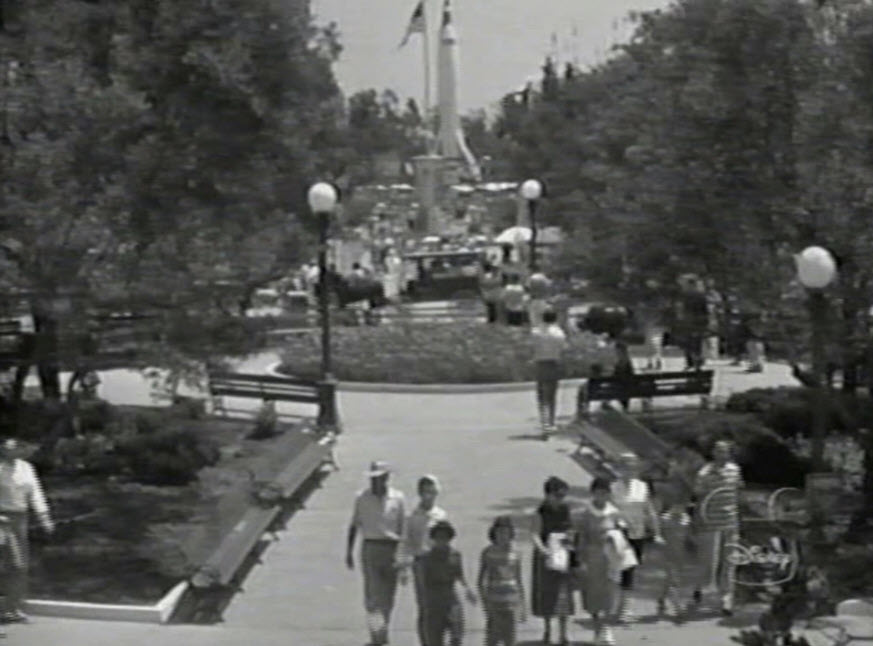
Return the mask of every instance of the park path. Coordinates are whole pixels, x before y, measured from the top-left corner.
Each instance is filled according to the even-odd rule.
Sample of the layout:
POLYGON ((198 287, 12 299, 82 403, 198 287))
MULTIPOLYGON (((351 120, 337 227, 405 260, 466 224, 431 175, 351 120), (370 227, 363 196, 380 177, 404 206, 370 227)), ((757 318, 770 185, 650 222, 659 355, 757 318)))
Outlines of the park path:
MULTIPOLYGON (((10 627, 7 644, 37 645, 144 646, 159 643, 163 646, 360 646, 366 642, 360 573, 347 571, 342 562, 346 530, 353 496, 365 483, 364 470, 372 459, 387 459, 396 469, 393 481, 413 503, 415 480, 424 473, 435 473, 445 489, 440 502, 448 510, 459 531, 457 545, 464 555, 467 575, 473 579, 478 553, 486 543, 485 532, 494 515, 508 513, 519 517, 539 502, 542 481, 553 473, 574 485, 570 496, 579 499, 591 478, 570 456, 575 445, 570 437, 556 437, 546 443, 536 439, 532 392, 424 395, 340 392, 339 402, 345 428, 336 451, 341 470, 328 476, 264 554, 262 563, 254 568, 224 614, 225 622, 214 626, 154 626, 38 617, 32 625, 10 627)), ((726 643, 733 629, 706 620, 679 629, 662 621, 619 632, 619 643, 670 646, 726 643)), ((721 394, 750 387, 788 383, 787 367, 770 364, 763 375, 747 375, 734 368, 720 367, 717 389, 721 394)), ((147 403, 147 394, 133 372, 123 377, 104 373, 101 395, 116 403, 147 403)), ((392 639, 393 646, 413 646, 416 642, 413 630, 414 616, 411 589, 400 589, 392 639)), ((468 644, 481 643, 482 614, 475 608, 468 613, 468 644)), ((519 631, 524 645, 537 643, 541 625, 532 619, 519 631)), ((575 389, 563 388, 560 397, 561 414, 568 417, 573 411, 575 389)), ((267 353, 248 360, 238 368, 255 371, 276 359, 267 353)), ((576 626, 571 633, 577 645, 590 638, 590 631, 576 626)), ((527 541, 520 543, 528 576, 529 552, 527 541)))

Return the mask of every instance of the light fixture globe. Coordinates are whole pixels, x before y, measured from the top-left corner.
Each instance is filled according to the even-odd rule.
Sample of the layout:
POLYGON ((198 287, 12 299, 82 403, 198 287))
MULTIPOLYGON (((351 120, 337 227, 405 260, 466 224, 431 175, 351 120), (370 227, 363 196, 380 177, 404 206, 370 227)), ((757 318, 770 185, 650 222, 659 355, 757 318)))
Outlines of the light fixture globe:
POLYGON ((836 263, 832 255, 827 249, 817 246, 806 247, 799 255, 795 256, 799 281, 806 287, 812 289, 822 289, 831 283, 836 275, 836 263))
POLYGON ((320 182, 311 186, 308 192, 307 197, 309 205, 313 212, 318 213, 329 213, 333 211, 338 200, 337 190, 331 184, 324 182, 320 182))
POLYGON ((529 201, 538 200, 542 195, 543 188, 541 182, 535 179, 527 179, 522 185, 520 191, 523 198, 529 201))
POLYGON ((550 279, 544 274, 540 272, 537 272, 530 276, 529 281, 529 288, 532 297, 543 297, 547 295, 552 284, 550 279))

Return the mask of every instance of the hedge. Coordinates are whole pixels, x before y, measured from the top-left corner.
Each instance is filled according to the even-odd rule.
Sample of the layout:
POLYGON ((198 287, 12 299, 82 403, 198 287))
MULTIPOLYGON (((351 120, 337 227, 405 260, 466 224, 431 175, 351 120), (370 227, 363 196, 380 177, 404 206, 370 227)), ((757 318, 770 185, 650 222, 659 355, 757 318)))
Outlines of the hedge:
POLYGON ((692 447, 703 455, 709 455, 715 442, 720 439, 730 439, 737 448, 737 460, 743 470, 744 478, 749 482, 766 485, 803 487, 806 473, 811 472, 811 465, 809 461, 794 454, 785 440, 750 414, 727 413, 716 411, 693 412, 672 421, 659 420, 656 416, 642 419, 649 427, 671 445, 677 446, 682 445, 692 447))
MULTIPOLYGON (((783 437, 792 437, 798 435, 810 436, 812 432, 813 408, 813 390, 806 387, 781 387, 779 388, 759 388, 731 395, 726 404, 726 409, 731 412, 752 414, 766 426, 772 429, 783 437)), ((873 403, 868 395, 852 395, 832 390, 827 397, 826 424, 828 430, 849 430, 856 426, 862 428, 873 428, 873 403)))
MULTIPOLYGON (((449 323, 410 323, 352 328, 336 328, 333 332, 332 348, 334 377, 348 381, 423 384, 449 383, 456 384, 497 383, 533 380, 532 347, 529 329, 469 322, 449 323)), ((614 350, 595 336, 585 333, 574 332, 569 335, 570 348, 565 356, 564 378, 588 377, 592 365, 598 363, 608 374, 614 362, 614 350)), ((294 338, 287 342, 283 351, 280 372, 310 379, 320 376, 321 347, 319 331, 313 331, 294 338)))

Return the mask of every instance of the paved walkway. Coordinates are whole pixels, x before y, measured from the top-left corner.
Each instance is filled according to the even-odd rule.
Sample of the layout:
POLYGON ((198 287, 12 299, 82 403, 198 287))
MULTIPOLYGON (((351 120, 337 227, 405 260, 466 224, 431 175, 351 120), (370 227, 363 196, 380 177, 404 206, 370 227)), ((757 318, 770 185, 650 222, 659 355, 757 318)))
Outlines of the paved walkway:
MULTIPOLYGON (((575 445, 566 437, 543 442, 531 436, 535 428, 531 393, 449 395, 371 394, 346 392, 339 399, 346 430, 336 451, 342 470, 329 476, 265 553, 262 565, 255 567, 225 613, 225 623, 214 626, 160 626, 38 618, 31 625, 10 627, 7 643, 35 645, 144 646, 159 643, 163 646, 252 645, 360 646, 366 642, 360 574, 346 570, 342 561, 347 523, 354 493, 366 483, 362 473, 372 459, 386 459, 396 467, 394 482, 413 502, 414 482, 422 473, 437 473, 445 489, 440 502, 450 513, 459 530, 457 545, 464 555, 467 577, 474 578, 478 553, 486 543, 486 530, 494 515, 508 513, 519 517, 539 503, 542 481, 553 473, 573 483, 572 497, 579 498, 591 479, 569 456, 575 445)), ((730 643, 728 637, 736 630, 708 620, 677 628, 664 621, 617 632, 619 643, 670 646, 730 643)), ((785 382, 787 371, 773 364, 763 375, 744 375, 724 368, 719 388, 726 391, 785 382)), ((391 644, 405 646, 414 645, 412 590, 400 590, 391 644)), ((142 403, 143 392, 131 375, 126 382, 105 374, 102 395, 119 403, 142 403)), ((483 622, 480 610, 472 609, 469 613, 467 644, 481 644, 483 622)), ((531 619, 521 629, 521 644, 533 645, 541 633, 541 622, 531 619)), ((576 392, 566 387, 560 394, 561 413, 572 414, 576 392)), ((590 630, 576 625, 571 632, 575 645, 591 638, 590 630)), ((256 369, 272 359, 265 354, 248 362, 244 369, 256 369)), ((521 542, 526 572, 529 568, 529 544, 521 542)), ((641 602, 641 612, 651 611, 652 602, 641 602)))

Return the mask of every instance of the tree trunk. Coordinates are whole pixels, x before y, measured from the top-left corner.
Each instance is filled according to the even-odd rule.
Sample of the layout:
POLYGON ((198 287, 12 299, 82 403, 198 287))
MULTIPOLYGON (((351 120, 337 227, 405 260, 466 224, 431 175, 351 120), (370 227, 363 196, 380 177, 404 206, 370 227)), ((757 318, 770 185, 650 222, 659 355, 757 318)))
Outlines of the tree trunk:
POLYGON ((42 312, 38 313, 34 312, 34 323, 36 334, 36 348, 37 370, 43 395, 45 399, 60 400, 61 396, 60 369, 58 363, 58 322, 52 315, 42 312))
POLYGON ((873 515, 873 430, 865 429, 860 435, 860 441, 864 452, 862 489, 863 501, 859 509, 854 513, 848 530, 850 535, 855 535, 863 539, 862 531, 867 527, 869 521, 873 515))
POLYGON ((858 387, 858 351, 854 342, 856 338, 855 322, 857 317, 858 307, 848 299, 844 299, 842 310, 843 331, 841 359, 843 380, 842 389, 845 393, 855 394, 858 387))

